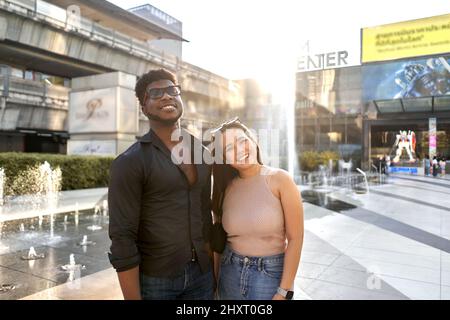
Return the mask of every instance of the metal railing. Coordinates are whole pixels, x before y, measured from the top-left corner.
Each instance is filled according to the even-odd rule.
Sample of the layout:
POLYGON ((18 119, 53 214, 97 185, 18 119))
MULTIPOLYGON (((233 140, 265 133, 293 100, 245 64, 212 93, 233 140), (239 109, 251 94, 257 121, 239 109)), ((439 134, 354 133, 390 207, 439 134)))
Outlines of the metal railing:
POLYGON ((70 89, 64 86, 52 85, 50 86, 40 81, 29 80, 18 78, 11 76, 0 75, 0 95, 1 95, 10 99, 20 99, 36 102, 33 104, 38 104, 52 108, 68 110, 69 93, 70 89))
POLYGON ((0 0, 0 9, 15 13, 24 16, 46 22, 57 28, 65 30, 67 32, 74 32, 91 40, 100 42, 114 48, 124 51, 128 53, 163 65, 168 63, 173 68, 177 67, 178 58, 155 48, 149 43, 129 36, 113 29, 101 25, 80 15, 75 16, 63 8, 54 5, 41 0, 0 0))

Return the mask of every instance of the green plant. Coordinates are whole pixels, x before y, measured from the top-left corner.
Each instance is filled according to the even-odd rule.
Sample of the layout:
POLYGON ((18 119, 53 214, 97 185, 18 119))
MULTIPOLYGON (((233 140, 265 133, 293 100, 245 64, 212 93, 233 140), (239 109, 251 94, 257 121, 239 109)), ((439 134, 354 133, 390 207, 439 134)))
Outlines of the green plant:
POLYGON ((48 154, 18 153, 0 153, 0 168, 4 168, 6 178, 5 187, 5 195, 35 193, 36 185, 35 181, 37 178, 35 173, 38 166, 47 161, 53 169, 60 168, 62 173, 61 190, 69 190, 82 189, 108 186, 110 166, 114 158, 112 157, 88 156, 75 156, 48 154))
POLYGON ((318 152, 312 151, 306 151, 302 153, 301 153, 299 157, 299 161, 301 170, 304 171, 314 171, 318 167, 319 161, 319 156, 318 152))
POLYGON ((319 169, 319 165, 323 165, 328 166, 330 158, 332 160, 335 166, 339 158, 339 154, 333 151, 325 151, 321 152, 311 151, 305 151, 299 155, 299 159, 300 167, 302 171, 315 171, 319 169))

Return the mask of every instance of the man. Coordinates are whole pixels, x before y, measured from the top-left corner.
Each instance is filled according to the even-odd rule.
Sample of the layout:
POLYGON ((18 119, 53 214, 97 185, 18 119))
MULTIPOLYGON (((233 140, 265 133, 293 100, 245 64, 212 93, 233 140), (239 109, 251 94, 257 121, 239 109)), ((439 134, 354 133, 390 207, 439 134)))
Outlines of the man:
POLYGON ((117 272, 122 291, 125 299, 213 299, 213 276, 208 242, 212 220, 210 198, 211 183, 210 178, 211 171, 209 165, 185 161, 179 164, 173 161, 173 154, 180 143, 186 144, 191 153, 188 157, 192 159, 196 144, 203 151, 203 144, 175 141, 171 138, 173 133, 181 132, 185 138, 187 133, 180 128, 179 120, 183 112, 183 104, 180 96, 181 90, 173 73, 163 69, 151 71, 141 77, 136 84, 135 90, 143 112, 150 121, 150 131, 114 160, 111 171, 108 197, 110 212, 109 234, 112 241, 110 260, 117 272))

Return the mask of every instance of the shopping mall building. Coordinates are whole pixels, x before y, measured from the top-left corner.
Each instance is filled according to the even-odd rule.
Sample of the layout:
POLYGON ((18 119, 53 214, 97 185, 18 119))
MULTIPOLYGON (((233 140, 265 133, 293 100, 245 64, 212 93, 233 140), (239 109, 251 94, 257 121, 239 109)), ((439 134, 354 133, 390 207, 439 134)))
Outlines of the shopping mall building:
POLYGON ((175 72, 183 89, 183 99, 185 110, 182 125, 194 132, 203 130, 227 118, 235 106, 242 106, 244 100, 239 84, 182 60, 182 43, 188 41, 183 38, 181 21, 150 5, 146 5, 126 10, 102 0, 0 0, 0 152, 7 151, 114 155, 123 151, 140 136, 149 130, 148 121, 141 112, 134 94, 136 78, 152 69, 165 68, 175 72))
POLYGON ((440 16, 362 29, 360 33, 360 47, 358 63, 349 63, 351 53, 344 48, 326 52, 313 52, 309 50, 299 58, 296 80, 296 122, 297 152, 312 150, 322 151, 331 150, 338 152, 345 161, 353 160, 354 167, 361 167, 368 170, 378 157, 389 156, 392 162, 393 171, 420 172, 421 162, 427 155, 450 158, 450 14, 440 16))

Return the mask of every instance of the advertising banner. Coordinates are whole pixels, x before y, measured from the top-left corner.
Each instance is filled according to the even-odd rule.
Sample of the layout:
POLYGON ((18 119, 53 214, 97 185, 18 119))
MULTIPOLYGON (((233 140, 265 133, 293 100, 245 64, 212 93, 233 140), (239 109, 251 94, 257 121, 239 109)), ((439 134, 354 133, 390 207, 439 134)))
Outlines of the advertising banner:
POLYGON ((436 155, 437 140, 436 137, 436 118, 429 118, 429 155, 431 159, 436 155))
POLYGON ((362 51, 361 62, 364 63, 391 60, 413 57, 449 53, 450 51, 450 14, 409 21, 362 29, 362 51))
POLYGON ((373 64, 363 65, 362 69, 363 77, 363 101, 427 97, 436 96, 450 95, 450 55, 423 59, 419 59, 404 61, 398 61, 380 64, 373 64))

